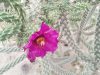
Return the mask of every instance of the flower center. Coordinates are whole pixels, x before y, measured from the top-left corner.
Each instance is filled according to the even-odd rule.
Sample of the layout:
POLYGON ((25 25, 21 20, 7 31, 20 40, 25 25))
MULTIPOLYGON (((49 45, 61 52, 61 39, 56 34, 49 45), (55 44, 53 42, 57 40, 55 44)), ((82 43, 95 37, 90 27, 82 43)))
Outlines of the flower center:
POLYGON ((44 37, 40 37, 36 39, 36 43, 42 46, 44 46, 45 42, 45 38, 44 37))

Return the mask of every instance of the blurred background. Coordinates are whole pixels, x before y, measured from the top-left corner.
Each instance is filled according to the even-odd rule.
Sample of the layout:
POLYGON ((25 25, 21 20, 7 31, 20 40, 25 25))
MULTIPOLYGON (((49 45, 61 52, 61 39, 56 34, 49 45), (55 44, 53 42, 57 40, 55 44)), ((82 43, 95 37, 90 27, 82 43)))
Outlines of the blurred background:
POLYGON ((0 75, 50 75, 100 75, 100 60, 100 10, 100 0, 0 0, 0 75), (31 63, 28 59, 23 56, 24 52, 23 47, 27 42, 30 35, 40 28, 40 25, 42 21, 44 21, 50 26, 58 30, 59 34, 59 45, 57 51, 52 55, 53 54, 49 54, 42 60, 41 60, 31 63))

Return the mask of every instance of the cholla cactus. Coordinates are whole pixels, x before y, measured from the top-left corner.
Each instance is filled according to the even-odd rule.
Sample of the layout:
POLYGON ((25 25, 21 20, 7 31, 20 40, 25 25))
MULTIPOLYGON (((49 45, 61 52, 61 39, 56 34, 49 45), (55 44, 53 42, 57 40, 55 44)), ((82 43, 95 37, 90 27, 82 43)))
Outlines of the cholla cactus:
MULTIPOLYGON (((88 44, 85 39, 81 37, 84 32, 90 28, 91 28, 95 27, 95 23, 91 22, 91 24, 94 24, 94 26, 88 25, 87 24, 91 17, 95 11, 95 10, 98 5, 96 3, 95 5, 90 2, 77 0, 72 2, 65 0, 55 0, 57 1, 49 0, 41 0, 42 3, 40 4, 39 9, 35 9, 39 12, 38 14, 36 10, 34 14, 31 13, 34 11, 31 11, 32 7, 30 7, 30 1, 28 0, 24 3, 20 3, 20 1, 20 0, 18 1, 19 3, 17 3, 17 0, 7 0, 9 8, 10 11, 11 10, 17 13, 13 13, 11 15, 8 11, 3 11, 3 13, 0 13, 0 21, 4 22, 11 25, 10 27, 6 28, 2 31, 0 33, 0 39, 1 41, 5 41, 6 39, 10 39, 12 36, 17 34, 18 35, 17 37, 19 40, 19 42, 22 41, 21 45, 22 44, 25 42, 26 42, 28 35, 34 32, 33 29, 33 27, 35 31, 39 27, 35 27, 37 23, 38 24, 42 20, 46 22, 56 29, 60 32, 59 43, 60 48, 59 46, 57 53, 56 53, 53 55, 49 55, 44 58, 41 60, 36 61, 42 66, 41 69, 43 75, 95 75, 99 69, 100 61, 100 45, 100 12, 99 10, 99 15, 97 21, 98 21, 96 25, 95 36, 94 49, 88 44), (79 34, 80 33, 77 37, 78 39, 76 40, 72 30, 73 24, 77 29, 75 30, 79 30, 79 34), (81 42, 85 47, 86 45, 86 49, 80 47, 81 42), (69 70, 69 68, 67 69, 65 68, 69 67, 69 63, 70 65, 71 63, 72 69, 69 70), (80 17, 80 15, 83 15, 83 17, 80 17), (28 10, 23 10, 21 9, 26 9, 28 10), (88 51, 88 53, 83 51, 88 51), (35 23, 34 25, 31 24, 34 23, 35 23), (78 25, 78 26, 76 25, 77 23, 78 25), (65 65, 68 64, 68 66, 65 65), (27 13, 24 12, 29 12, 27 13), (13 25, 14 23, 14 27, 13 25), (12 26, 12 30, 11 28, 12 26)), ((3 67, 0 70, 0 75, 7 71, 14 66, 22 61, 27 57, 25 56, 27 55, 23 54, 22 55, 13 61, 9 63, 8 63, 3 67)), ((0 48, 0 52, 6 53, 15 52, 20 52, 18 51, 23 50, 22 48, 14 47, 9 47, 5 48, 0 48)), ((6 0, 2 0, 3 3, 6 4, 6 0)), ((7 10, 8 10, 8 8, 6 9, 7 10)))

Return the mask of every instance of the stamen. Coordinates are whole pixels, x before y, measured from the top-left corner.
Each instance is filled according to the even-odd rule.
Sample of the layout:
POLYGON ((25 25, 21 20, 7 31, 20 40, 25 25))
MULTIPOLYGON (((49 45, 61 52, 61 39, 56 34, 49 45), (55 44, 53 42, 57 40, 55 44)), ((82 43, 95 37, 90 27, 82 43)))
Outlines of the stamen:
POLYGON ((40 45, 43 46, 45 45, 45 42, 43 41, 41 41, 40 45))
POLYGON ((40 37, 36 39, 36 43, 42 46, 44 46, 45 42, 45 38, 44 37, 40 37))

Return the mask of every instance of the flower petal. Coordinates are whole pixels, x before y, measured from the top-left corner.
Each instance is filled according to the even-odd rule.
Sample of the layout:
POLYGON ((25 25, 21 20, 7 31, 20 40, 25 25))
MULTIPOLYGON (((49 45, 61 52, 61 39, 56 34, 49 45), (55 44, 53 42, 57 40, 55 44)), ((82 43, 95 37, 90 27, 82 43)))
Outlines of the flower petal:
POLYGON ((44 57, 46 55, 46 51, 42 49, 44 48, 40 47, 34 43, 32 44, 34 45, 32 45, 28 48, 31 53, 32 51, 33 55, 35 55, 37 57, 44 57))
POLYGON ((25 51, 28 47, 29 49, 32 45, 33 47, 33 42, 39 35, 38 31, 37 33, 36 31, 35 33, 31 35, 27 44, 23 47, 25 51))
POLYGON ((58 32, 55 30, 52 29, 50 30, 45 34, 44 33, 45 40, 46 38, 46 42, 45 47, 44 45, 45 50, 53 52, 57 49, 58 41, 58 32))
POLYGON ((42 22, 40 32, 43 33, 44 33, 50 29, 50 27, 44 22, 42 22))
POLYGON ((44 45, 44 50, 49 51, 53 53, 54 53, 54 52, 57 48, 57 44, 53 44, 53 43, 46 42, 45 47, 44 45))
POLYGON ((32 46, 32 42, 30 41, 23 47, 24 49, 24 51, 30 47, 32 46))
POLYGON ((51 30, 45 34, 44 33, 44 37, 47 39, 45 40, 51 43, 58 43, 58 35, 59 35, 57 31, 55 30, 51 30))
POLYGON ((27 58, 31 61, 29 62, 34 62, 36 58, 36 55, 35 57, 34 52, 30 51, 27 52, 27 58))
POLYGON ((42 49, 40 51, 39 49, 35 55, 38 57, 42 57, 42 58, 46 55, 46 51, 42 49))
POLYGON ((40 35, 39 32, 36 32, 30 36, 29 40, 30 42, 34 40, 40 35))

